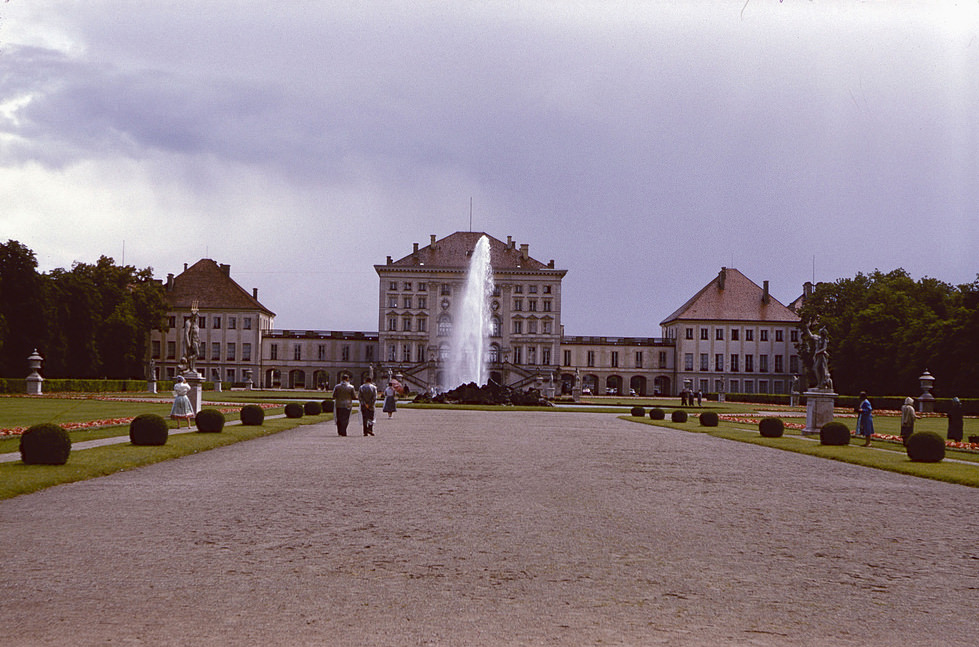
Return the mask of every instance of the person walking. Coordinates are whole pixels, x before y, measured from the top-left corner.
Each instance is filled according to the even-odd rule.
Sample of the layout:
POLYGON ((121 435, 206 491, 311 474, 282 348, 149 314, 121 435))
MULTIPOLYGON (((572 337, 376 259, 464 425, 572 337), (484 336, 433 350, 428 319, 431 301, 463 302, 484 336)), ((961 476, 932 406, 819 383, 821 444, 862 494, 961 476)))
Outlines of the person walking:
POLYGON ((364 383, 358 388, 358 399, 360 403, 360 409, 363 425, 363 432, 364 436, 374 436, 374 423, 375 405, 378 393, 376 387, 372 382, 372 378, 368 375, 365 379, 364 383))
POLYGON ((191 425, 190 420, 194 415, 193 406, 188 396, 191 389, 183 377, 178 375, 175 379, 175 383, 173 389, 174 400, 170 414, 171 419, 178 421, 177 428, 181 427, 180 420, 186 420, 188 429, 191 425))
POLYGON ((953 397, 951 405, 947 415, 947 440, 963 441, 963 410, 962 405, 958 397, 953 397))
POLYGON ((901 410, 901 421, 900 434, 903 444, 907 445, 908 438, 914 433, 914 425, 916 418, 916 413, 914 407, 914 402, 911 397, 907 397, 901 410))
POLYGON ((384 391, 385 400, 383 407, 383 411, 387 413, 389 418, 391 418, 397 409, 397 393, 395 388, 393 382, 389 381, 387 386, 384 391))
POLYGON ((338 436, 346 436, 354 399, 356 394, 354 387, 349 382, 350 376, 344 372, 341 377, 341 383, 336 386, 333 391, 334 409, 334 415, 337 427, 338 436))
POLYGON ((865 437, 865 442, 863 446, 870 446, 871 442, 871 437, 874 432, 872 415, 873 409, 871 404, 867 396, 866 392, 860 392, 860 398, 858 420, 858 432, 865 437))

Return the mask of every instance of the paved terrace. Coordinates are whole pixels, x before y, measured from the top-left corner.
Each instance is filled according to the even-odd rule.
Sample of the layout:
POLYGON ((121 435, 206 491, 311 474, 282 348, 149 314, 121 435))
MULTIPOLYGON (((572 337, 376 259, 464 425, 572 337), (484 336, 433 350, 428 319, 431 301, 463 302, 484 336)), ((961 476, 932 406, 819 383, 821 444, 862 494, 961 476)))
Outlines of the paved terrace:
POLYGON ((4 547, 0 585, 0 634, 4 645, 811 645, 975 645, 979 634, 979 491, 688 433, 630 423, 606 414, 400 410, 391 421, 379 414, 376 438, 337 437, 332 423, 318 424, 160 464, 0 502, 0 543, 4 547))

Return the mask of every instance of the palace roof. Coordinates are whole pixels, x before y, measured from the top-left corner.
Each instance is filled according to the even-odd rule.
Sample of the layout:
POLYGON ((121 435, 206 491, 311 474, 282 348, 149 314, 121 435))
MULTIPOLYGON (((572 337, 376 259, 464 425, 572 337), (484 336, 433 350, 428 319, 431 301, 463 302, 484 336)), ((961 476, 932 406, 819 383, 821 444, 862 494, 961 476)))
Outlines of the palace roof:
POLYGON ((768 294, 767 280, 764 287, 760 287, 735 268, 722 268, 717 277, 709 283, 677 310, 662 321, 661 326, 680 320, 693 321, 730 321, 781 322, 794 323, 800 320, 796 314, 768 294))
POLYGON ((201 259, 178 275, 168 277, 166 296, 173 309, 190 309, 195 299, 200 309, 217 309, 260 310, 271 316, 275 315, 257 300, 257 290, 251 295, 230 277, 230 265, 219 265, 211 259, 201 259))
POLYGON ((518 246, 509 236, 506 243, 482 232, 456 232, 438 241, 432 234, 430 244, 422 248, 415 242, 413 253, 393 262, 389 256, 387 265, 375 265, 375 270, 388 269, 418 268, 445 269, 463 269, 468 267, 470 258, 480 237, 487 236, 490 246, 490 261, 494 272, 507 271, 554 271, 554 260, 546 264, 529 256, 529 245, 523 244, 518 246))

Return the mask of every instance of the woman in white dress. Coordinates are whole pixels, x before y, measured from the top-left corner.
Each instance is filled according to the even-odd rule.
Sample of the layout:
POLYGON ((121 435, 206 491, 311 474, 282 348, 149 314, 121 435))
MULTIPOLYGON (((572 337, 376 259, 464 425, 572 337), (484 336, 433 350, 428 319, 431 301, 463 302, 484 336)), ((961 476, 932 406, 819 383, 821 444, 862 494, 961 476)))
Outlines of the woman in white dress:
POLYGON ((186 382, 182 376, 177 376, 173 389, 174 400, 170 415, 171 419, 177 420, 179 429, 181 420, 186 420, 188 429, 191 426, 190 421, 194 414, 193 407, 188 397, 191 387, 186 382))

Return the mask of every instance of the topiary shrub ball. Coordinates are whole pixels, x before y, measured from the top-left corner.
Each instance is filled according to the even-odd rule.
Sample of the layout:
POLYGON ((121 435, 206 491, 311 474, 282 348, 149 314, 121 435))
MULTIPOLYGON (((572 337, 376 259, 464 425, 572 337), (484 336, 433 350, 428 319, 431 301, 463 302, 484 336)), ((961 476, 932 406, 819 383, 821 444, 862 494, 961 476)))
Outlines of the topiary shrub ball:
POLYGON ((649 417, 653 420, 665 420, 665 411, 660 408, 654 408, 649 411, 649 417))
POLYGON ((168 426, 166 420, 159 415, 147 413, 138 415, 130 422, 129 429, 129 435, 132 445, 147 446, 158 446, 166 444, 168 437, 168 426))
POLYGON ((644 408, 639 406, 631 407, 630 415, 636 417, 645 417, 645 412, 644 408))
POLYGON ((241 407, 240 416, 241 424, 249 426, 260 426, 263 424, 265 415, 264 411, 260 406, 251 404, 241 407))
POLYGON ((944 439, 937 433, 929 431, 920 431, 912 434, 908 439, 906 446, 907 455, 911 461, 918 462, 939 462, 944 459, 946 447, 944 439))
POLYGON ((70 453, 71 441, 67 432, 59 426, 52 423, 43 423, 29 427, 21 436, 19 447, 22 460, 25 464, 40 465, 62 465, 66 463, 70 453))
POLYGON ((287 418, 302 418, 304 414, 304 408, 302 404, 296 403, 288 403, 285 407, 284 411, 287 418))
POLYGON ((680 410, 676 410, 672 412, 671 417, 672 422, 677 423, 683 423, 687 422, 688 416, 686 412, 680 410))
POLYGON ((782 437, 784 432, 784 423, 780 418, 774 417, 766 417, 759 421, 759 431, 762 437, 771 438, 775 438, 782 437))
POLYGON ((225 417, 221 412, 215 409, 203 409, 195 416, 195 422, 198 432, 211 433, 218 433, 222 431, 225 423, 225 417))
POLYGON ((823 445, 849 445, 851 436, 850 430, 844 423, 833 421, 823 426, 820 430, 820 443, 823 445))
POLYGON ((701 426, 710 427, 717 427, 719 420, 717 412, 704 412, 699 415, 699 421, 701 426))
POLYGON ((325 413, 334 413, 334 402, 331 400, 323 400, 321 403, 322 407, 322 411, 325 413))
POLYGON ((303 406, 304 410, 304 414, 312 416, 319 415, 322 413, 322 404, 317 401, 308 401, 303 406))

